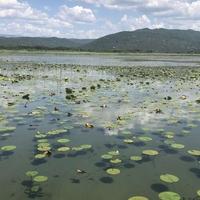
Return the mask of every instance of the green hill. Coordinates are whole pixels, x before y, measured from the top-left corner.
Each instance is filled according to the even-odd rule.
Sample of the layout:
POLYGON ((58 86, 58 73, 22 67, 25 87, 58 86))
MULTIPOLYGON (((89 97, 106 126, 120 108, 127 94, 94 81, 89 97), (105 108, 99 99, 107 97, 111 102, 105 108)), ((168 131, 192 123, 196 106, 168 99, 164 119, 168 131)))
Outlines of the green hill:
POLYGON ((77 49, 82 45, 87 44, 85 43, 91 42, 91 40, 71 39, 59 38, 53 37, 49 38, 39 37, 10 37, 4 36, 6 37, 1 36, 0 39, 0 48, 15 49, 27 48, 46 49, 77 49))
POLYGON ((112 51, 121 52, 119 51, 126 52, 164 52, 176 53, 178 52, 182 53, 193 52, 200 52, 200 32, 195 31, 191 30, 179 30, 157 29, 152 30, 150 29, 142 29, 134 31, 130 32, 130 31, 121 32, 114 34, 108 35, 93 41, 88 44, 84 45, 83 49, 93 51, 112 51))
POLYGON ((92 51, 99 52, 141 52, 170 53, 200 53, 200 32, 191 30, 180 30, 158 29, 142 29, 134 31, 126 31, 113 34, 102 37, 98 39, 93 40, 87 39, 71 39, 59 38, 51 37, 53 38, 31 37, 0 37, 0 48, 3 49, 49 49, 72 50, 92 51))

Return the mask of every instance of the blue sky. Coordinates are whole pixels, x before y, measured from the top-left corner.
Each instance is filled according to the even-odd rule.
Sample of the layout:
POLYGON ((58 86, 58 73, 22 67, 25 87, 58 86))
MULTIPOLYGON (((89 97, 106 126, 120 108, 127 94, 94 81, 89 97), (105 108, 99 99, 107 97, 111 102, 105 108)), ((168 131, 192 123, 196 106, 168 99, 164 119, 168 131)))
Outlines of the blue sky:
POLYGON ((0 0, 0 34, 27 36, 44 36, 48 37, 52 36, 70 38, 95 38, 120 31, 128 30, 129 31, 144 28, 164 28, 189 29, 200 30, 200 0, 0 0))

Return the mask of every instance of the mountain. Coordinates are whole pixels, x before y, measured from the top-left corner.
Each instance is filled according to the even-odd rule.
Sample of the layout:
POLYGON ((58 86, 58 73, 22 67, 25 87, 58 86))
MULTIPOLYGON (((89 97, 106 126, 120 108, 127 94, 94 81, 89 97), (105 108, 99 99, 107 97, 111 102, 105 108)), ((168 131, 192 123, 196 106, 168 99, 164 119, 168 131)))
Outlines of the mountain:
POLYGON ((159 52, 164 53, 168 52, 173 53, 181 52, 179 53, 196 52, 200 52, 200 32, 191 30, 179 30, 157 29, 139 29, 141 30, 119 32, 119 33, 108 35, 93 41, 81 47, 85 50, 94 51, 105 51, 128 52, 159 52))
POLYGON ((51 37, 52 38, 38 37, 6 37, 0 36, 0 49, 47 49, 70 50, 95 51, 96 52, 138 52, 173 53, 200 53, 200 32, 192 30, 184 30, 162 29, 146 29, 148 28, 134 31, 126 31, 113 34, 102 37, 101 38, 92 40, 88 39, 70 39, 51 37))
POLYGON ((51 37, 52 38, 36 37, 16 37, 0 36, 0 47, 2 48, 6 48, 10 49, 14 48, 18 49, 19 48, 27 48, 54 49, 76 49, 83 45, 87 44, 87 43, 92 41, 93 40, 83 39, 70 39, 51 37))

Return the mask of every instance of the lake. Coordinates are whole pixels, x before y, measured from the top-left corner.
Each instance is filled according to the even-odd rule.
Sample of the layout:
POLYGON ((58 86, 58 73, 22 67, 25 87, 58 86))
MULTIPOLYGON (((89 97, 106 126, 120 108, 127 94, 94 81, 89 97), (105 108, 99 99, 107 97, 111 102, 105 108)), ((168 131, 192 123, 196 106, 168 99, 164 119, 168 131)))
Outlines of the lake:
POLYGON ((0 53, 0 184, 0 199, 5 200, 31 199, 42 200, 63 200, 67 199, 84 200, 177 200, 199 199, 200 191, 200 72, 200 56, 196 55, 140 54, 94 54, 90 53, 34 52, 5 52, 0 53))

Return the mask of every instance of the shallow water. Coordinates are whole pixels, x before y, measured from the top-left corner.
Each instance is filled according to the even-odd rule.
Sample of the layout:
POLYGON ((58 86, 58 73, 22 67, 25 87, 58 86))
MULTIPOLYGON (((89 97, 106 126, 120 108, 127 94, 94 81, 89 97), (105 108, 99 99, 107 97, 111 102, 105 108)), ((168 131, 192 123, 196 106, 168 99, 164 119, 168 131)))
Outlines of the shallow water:
MULTIPOLYGON (((200 188, 200 161, 199 156, 193 156, 187 152, 192 149, 200 150, 200 137, 199 133, 200 127, 200 105, 197 101, 200 97, 199 93, 200 87, 200 68, 194 67, 183 67, 167 68, 157 67, 139 68, 80 66, 61 64, 54 65, 50 62, 57 59, 49 55, 48 60, 50 64, 38 64, 39 60, 29 60, 23 59, 20 54, 17 60, 13 60, 8 56, 8 62, 2 61, 0 67, 0 82, 1 86, 0 95, 0 130, 4 127, 17 127, 14 131, 3 130, 0 134, 0 147, 8 145, 15 145, 16 149, 12 151, 0 151, 0 199, 7 200, 29 199, 46 200, 62 200, 66 199, 85 200, 127 200, 132 196, 145 196, 152 200, 157 200, 160 192, 171 191, 178 193, 182 199, 198 199, 197 192, 200 188), (41 139, 47 139, 46 143, 50 144, 52 155, 41 159, 34 159, 35 155, 42 152, 36 149, 41 139), (35 170, 41 175, 48 177, 48 181, 40 183, 35 182, 32 178, 26 176, 26 171, 35 170), (172 174, 181 179, 176 183, 170 184, 160 180, 160 175, 168 173, 172 174), (112 158, 118 158, 123 161, 118 164, 113 164, 108 160, 102 159, 101 155, 108 154, 112 151, 120 153, 112 158), (110 175, 105 171, 109 168, 116 168, 121 170, 119 175, 110 175), (143 150, 152 150, 159 152, 157 156, 148 156, 143 154, 143 150), (73 89, 73 99, 66 98, 67 94, 65 88, 73 89), (49 131, 62 129, 66 131, 56 135, 49 135, 49 131), (71 147, 68 152, 59 152, 58 148, 64 146, 71 147), (129 158, 134 155, 143 157, 141 161, 134 161, 129 158), (178 149, 171 147, 172 143, 182 144, 184 148, 178 149), (57 139, 67 138, 71 141, 62 145, 57 139), (93 145, 90 149, 78 148, 83 144, 93 145), (24 94, 30 94, 30 99, 21 99, 24 94), (86 123, 93 124, 94 128, 85 128, 86 123), (38 191, 31 191, 33 186, 40 186, 38 191), (124 139, 132 139, 133 143, 127 144, 124 139), (84 174, 77 173, 77 169, 85 170, 84 174), (146 137, 152 141, 141 141, 146 137), (166 97, 172 97, 166 101, 166 97), (95 85, 95 89, 90 88, 95 85), (186 99, 182 98, 185 94, 186 99)), ((101 62, 105 62, 103 56, 101 62)))
POLYGON ((200 55, 170 54, 144 54, 130 53, 125 54, 121 53, 122 54, 104 53, 82 53, 70 52, 72 53, 66 52, 37 52, 29 52, 23 51, 19 52, 13 51, 0 52, 0 61, 23 62, 21 61, 29 62, 57 64, 72 64, 79 65, 112 66, 150 66, 148 67, 157 66, 171 66, 175 67, 180 66, 200 66, 200 55))

